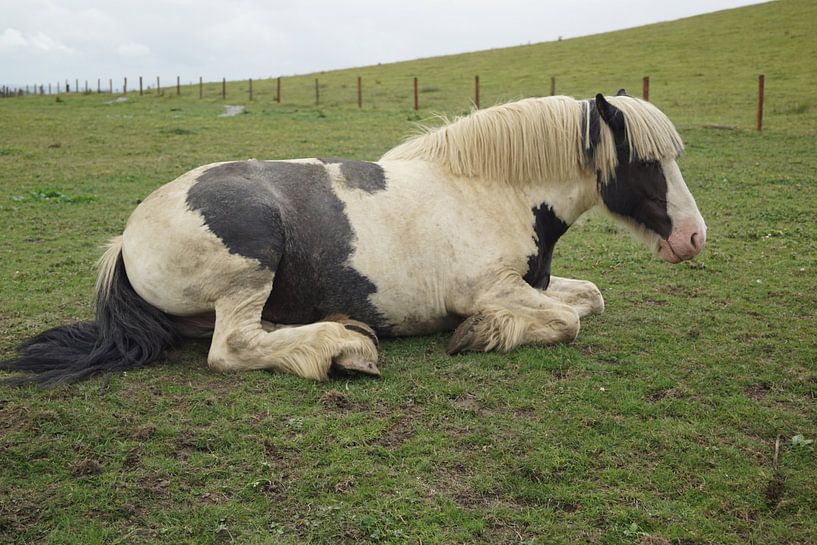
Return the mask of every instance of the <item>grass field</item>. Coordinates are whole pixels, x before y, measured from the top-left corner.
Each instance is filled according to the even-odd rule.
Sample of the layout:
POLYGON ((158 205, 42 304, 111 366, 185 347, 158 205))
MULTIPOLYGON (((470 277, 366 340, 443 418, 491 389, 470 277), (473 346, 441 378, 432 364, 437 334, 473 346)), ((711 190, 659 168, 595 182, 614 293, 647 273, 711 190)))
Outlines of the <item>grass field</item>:
POLYGON ((650 258, 644 249, 601 217, 590 216, 571 229, 556 249, 554 273, 594 281, 606 296, 607 312, 585 321, 573 345, 447 358, 444 336, 384 341, 381 354, 382 378, 314 383, 266 372, 218 376, 205 368, 207 344, 193 342, 179 347, 163 365, 50 391, 0 389, 0 543, 106 544, 121 543, 396 543, 804 544, 817 542, 817 429, 817 40, 817 3, 804 1, 778 2, 581 39, 321 74, 323 104, 314 107, 314 75, 284 79, 283 104, 273 103, 273 81, 256 82, 254 102, 228 97, 228 104, 246 104, 247 114, 221 119, 223 104, 214 85, 200 101, 196 87, 109 104, 110 97, 77 95, 0 100, 0 356, 10 356, 17 343, 44 328, 92 317, 91 295, 99 246, 120 231, 139 198, 192 167, 218 160, 326 156, 375 159, 434 112, 456 114, 468 111, 477 72, 483 83, 482 104, 547 93, 554 75, 560 93, 583 97, 624 87, 639 95, 642 75, 652 76, 652 100, 673 118, 687 144, 681 166, 709 227, 708 246, 695 261, 674 267, 650 258), (768 77, 765 132, 753 131, 757 73, 768 77), (411 108, 411 80, 421 78, 421 112, 411 108), (367 97, 362 111, 355 104, 356 76, 363 77, 367 97), (704 128, 707 124, 735 125, 735 131, 704 128))

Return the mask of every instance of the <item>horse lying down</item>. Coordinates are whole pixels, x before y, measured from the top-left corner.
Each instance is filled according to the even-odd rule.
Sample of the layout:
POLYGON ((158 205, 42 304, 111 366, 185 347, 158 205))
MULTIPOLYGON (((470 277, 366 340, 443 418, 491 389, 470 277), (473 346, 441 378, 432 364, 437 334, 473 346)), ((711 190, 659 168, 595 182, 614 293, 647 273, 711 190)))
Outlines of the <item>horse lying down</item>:
POLYGON ((705 246, 706 226, 675 162, 684 145, 670 120, 652 104, 620 94, 579 101, 566 97, 532 98, 479 111, 409 139, 373 163, 339 159, 226 162, 202 166, 157 189, 134 210, 122 235, 112 240, 101 261, 96 291, 96 321, 52 328, 21 345, 17 358, 0 363, 2 369, 23 371, 6 382, 52 384, 78 380, 102 371, 130 369, 156 361, 182 337, 212 337, 207 364, 218 371, 271 369, 323 381, 332 368, 378 375, 378 336, 420 335, 454 330, 447 352, 510 350, 524 343, 547 344, 572 341, 578 335, 581 317, 604 310, 603 296, 592 282, 550 276, 554 244, 581 214, 598 206, 640 238, 649 249, 671 264, 694 257, 705 246))

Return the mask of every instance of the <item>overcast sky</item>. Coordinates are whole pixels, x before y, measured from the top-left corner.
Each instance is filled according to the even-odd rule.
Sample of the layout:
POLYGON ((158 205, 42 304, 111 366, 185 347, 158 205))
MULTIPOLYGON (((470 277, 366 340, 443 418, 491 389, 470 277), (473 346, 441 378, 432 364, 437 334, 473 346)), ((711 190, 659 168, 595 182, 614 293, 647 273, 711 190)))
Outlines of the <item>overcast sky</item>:
POLYGON ((253 0, 0 0, 0 82, 21 85, 62 81, 133 78, 143 75, 150 81, 158 75, 169 83, 178 75, 187 83, 203 76, 205 80, 254 78, 304 73, 554 40, 637 26, 760 2, 731 0, 503 0, 490 2, 477 0, 253 0))

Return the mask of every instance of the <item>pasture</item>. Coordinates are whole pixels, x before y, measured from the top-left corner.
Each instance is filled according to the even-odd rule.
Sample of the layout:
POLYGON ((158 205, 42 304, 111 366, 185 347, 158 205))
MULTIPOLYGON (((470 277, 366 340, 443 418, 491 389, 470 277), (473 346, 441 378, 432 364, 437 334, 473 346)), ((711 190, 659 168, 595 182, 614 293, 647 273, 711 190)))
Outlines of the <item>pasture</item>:
POLYGON ((582 98, 624 87, 639 96, 642 75, 652 76, 651 99, 673 119, 687 146, 679 165, 709 227, 707 247, 696 260, 673 267, 655 259, 603 217, 590 215, 571 228, 556 247, 553 274, 594 281, 605 295, 607 311, 584 321, 578 339, 571 345, 452 357, 445 355, 446 335, 382 341, 379 378, 314 382, 260 371, 221 376, 206 369, 207 343, 187 342, 164 364, 54 390, 0 388, 0 543, 283 543, 535 543, 672 544, 813 543, 817 538, 817 300, 817 100, 814 93, 817 7, 810 1, 772 3, 599 36, 321 74, 323 105, 312 106, 314 75, 289 78, 282 105, 271 101, 273 81, 256 82, 256 101, 229 100, 246 106, 246 114, 220 118, 224 104, 214 91, 201 101, 193 89, 108 104, 112 97, 94 94, 0 100, 0 356, 9 357, 18 342, 48 327, 92 317, 93 265, 105 240, 119 233, 138 200, 192 167, 215 161, 323 156, 374 160, 410 133, 414 121, 467 112, 475 73, 483 79, 482 105, 548 92, 550 75, 558 76, 558 92, 582 98), (765 131, 753 131, 756 77, 767 74, 765 131), (380 92, 359 111, 354 97, 354 77, 381 84, 380 92), (409 81, 418 75, 424 87, 419 115, 412 110, 409 81), (734 130, 704 128, 708 124, 735 125, 734 130))

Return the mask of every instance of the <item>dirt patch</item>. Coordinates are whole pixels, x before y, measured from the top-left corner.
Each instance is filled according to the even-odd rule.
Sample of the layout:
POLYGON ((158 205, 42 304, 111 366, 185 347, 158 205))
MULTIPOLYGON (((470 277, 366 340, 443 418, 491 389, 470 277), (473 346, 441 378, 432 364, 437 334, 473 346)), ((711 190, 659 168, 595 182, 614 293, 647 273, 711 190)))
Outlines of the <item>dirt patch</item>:
POLYGON ((765 504, 771 509, 776 508, 780 503, 783 497, 785 489, 785 478, 781 471, 776 470, 766 487, 764 491, 765 504))
POLYGON ((127 454, 125 458, 122 463, 121 470, 124 471, 130 471, 136 468, 140 465, 141 460, 141 456, 138 448, 132 448, 127 454))
POLYGON ((379 438, 375 443, 388 449, 394 449, 399 447, 414 435, 413 426, 413 421, 418 415, 417 410, 412 408, 398 417, 384 430, 379 438))
POLYGON ((637 543, 637 545, 671 545, 671 542, 667 539, 663 537, 659 536, 648 536, 650 535, 641 537, 637 543))
POLYGON ((9 537, 20 534, 39 522, 41 518, 41 510, 36 504, 18 495, 14 495, 13 501, 6 497, 0 496, 0 538, 7 536, 9 537))
POLYGON ((91 459, 83 459, 71 465, 70 468, 72 475, 77 476, 87 476, 100 474, 102 471, 102 466, 98 461, 91 459))
POLYGON ((349 492, 354 486, 355 482, 354 478, 349 478, 340 481, 334 485, 334 489, 335 493, 340 494, 345 494, 349 492))
POLYGON ((153 436, 157 429, 154 425, 150 424, 146 424, 135 428, 131 434, 131 438, 142 441, 146 440, 153 436))
POLYGON ((745 395, 751 399, 758 401, 763 399, 767 396, 771 389, 771 386, 765 382, 754 384, 747 387, 744 390, 745 395))
POLYGON ((324 407, 328 409, 346 409, 351 406, 351 402, 346 394, 334 389, 326 391, 319 399, 319 403, 324 407))
POLYGON ((660 401, 666 399, 682 399, 688 396, 684 391, 677 388, 662 388, 650 393, 646 397, 647 401, 654 402, 660 401))
POLYGON ((139 485, 141 489, 149 494, 157 496, 165 496, 169 493, 170 481, 166 479, 164 479, 153 473, 149 473, 139 480, 139 485))

